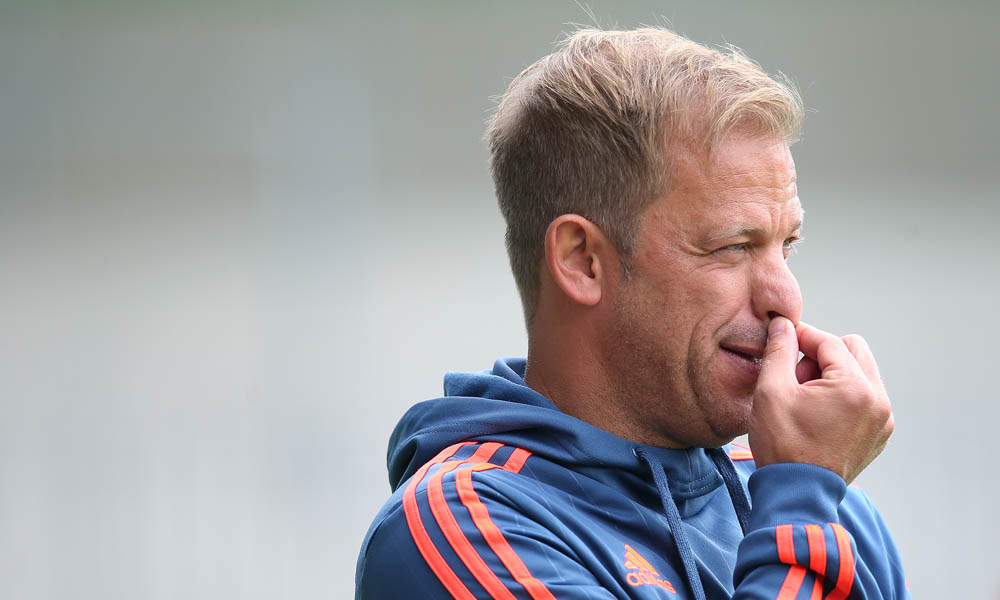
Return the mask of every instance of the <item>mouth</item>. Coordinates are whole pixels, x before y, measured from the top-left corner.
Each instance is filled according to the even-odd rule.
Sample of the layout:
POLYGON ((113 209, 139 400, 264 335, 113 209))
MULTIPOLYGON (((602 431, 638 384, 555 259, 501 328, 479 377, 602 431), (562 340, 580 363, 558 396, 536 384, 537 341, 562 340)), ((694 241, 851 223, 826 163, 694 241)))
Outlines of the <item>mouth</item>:
POLYGON ((756 366, 760 366, 762 360, 763 350, 747 346, 730 346, 720 345, 721 349, 727 353, 739 359, 752 363, 756 366))

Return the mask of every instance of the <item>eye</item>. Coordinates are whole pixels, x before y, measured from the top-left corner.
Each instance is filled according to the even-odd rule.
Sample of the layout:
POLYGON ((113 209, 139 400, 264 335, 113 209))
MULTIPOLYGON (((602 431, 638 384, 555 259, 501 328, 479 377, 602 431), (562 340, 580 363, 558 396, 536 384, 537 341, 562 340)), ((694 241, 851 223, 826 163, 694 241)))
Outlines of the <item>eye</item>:
POLYGON ((784 254, 787 259, 791 254, 795 252, 797 245, 802 242, 802 238, 795 236, 787 238, 782 245, 784 254))
POLYGON ((750 245, 747 241, 742 243, 732 244, 724 246, 718 250, 720 251, 737 252, 741 252, 748 249, 750 245))

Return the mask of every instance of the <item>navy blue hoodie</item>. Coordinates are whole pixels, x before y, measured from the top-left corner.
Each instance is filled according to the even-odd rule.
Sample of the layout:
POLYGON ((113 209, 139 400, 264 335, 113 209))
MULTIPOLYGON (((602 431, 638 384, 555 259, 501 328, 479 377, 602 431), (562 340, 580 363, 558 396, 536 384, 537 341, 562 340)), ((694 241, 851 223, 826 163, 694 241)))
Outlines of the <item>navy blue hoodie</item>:
POLYGON ((421 598, 587 599, 594 598, 802 598, 908 598, 899 555, 886 526, 866 496, 828 469, 806 464, 775 464, 756 469, 749 449, 732 444, 722 448, 664 449, 636 444, 565 414, 523 382, 524 359, 502 359, 487 373, 447 373, 444 397, 415 405, 403 416, 390 438, 388 457, 389 478, 394 493, 375 518, 364 541, 356 570, 356 599, 421 598))

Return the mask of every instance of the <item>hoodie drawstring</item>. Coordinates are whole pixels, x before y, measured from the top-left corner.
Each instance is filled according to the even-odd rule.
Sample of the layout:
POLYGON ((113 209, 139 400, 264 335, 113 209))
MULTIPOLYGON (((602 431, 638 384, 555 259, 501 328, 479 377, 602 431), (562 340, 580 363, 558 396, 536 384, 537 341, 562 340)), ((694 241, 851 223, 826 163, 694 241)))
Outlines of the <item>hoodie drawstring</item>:
MULTIPOLYGON (((659 493, 676 549, 682 560, 685 573, 693 595, 696 600, 707 600, 699 575, 693 551, 688 538, 683 528, 678 509, 669 489, 664 469, 658 459, 643 448, 638 447, 633 449, 636 456, 646 463, 650 470, 659 493)), ((720 448, 706 449, 726 485, 742 530, 745 535, 750 511, 750 503, 732 461, 724 450, 720 448)))
POLYGON ((749 515, 751 508, 748 496, 737 473, 734 465, 727 452, 721 448, 711 448, 706 451, 715 464, 717 469, 723 478, 733 504, 742 532, 746 536, 749 515))
POLYGON ((676 548, 683 562, 685 573, 695 599, 700 600, 707 600, 698 574, 694 556, 687 536, 683 529, 679 513, 668 486, 664 470, 658 459, 648 453, 642 448, 634 448, 635 454, 649 466, 656 484, 676 548))

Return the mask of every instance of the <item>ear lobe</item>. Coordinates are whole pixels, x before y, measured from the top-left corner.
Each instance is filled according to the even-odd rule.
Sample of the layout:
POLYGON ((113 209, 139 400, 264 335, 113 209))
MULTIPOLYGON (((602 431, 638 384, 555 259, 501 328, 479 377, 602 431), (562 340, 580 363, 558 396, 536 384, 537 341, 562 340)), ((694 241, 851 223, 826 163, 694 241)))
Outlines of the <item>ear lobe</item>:
POLYGON ((545 257, 547 266, 555 283, 572 301, 587 306, 594 306, 601 300, 603 288, 606 282, 605 264, 602 260, 603 252, 609 247, 609 243, 598 227, 582 216, 573 214, 564 214, 555 219, 548 227, 545 238, 545 257))

